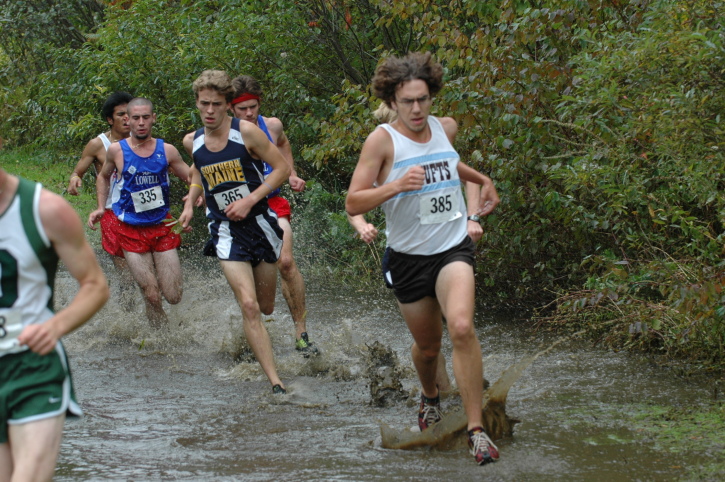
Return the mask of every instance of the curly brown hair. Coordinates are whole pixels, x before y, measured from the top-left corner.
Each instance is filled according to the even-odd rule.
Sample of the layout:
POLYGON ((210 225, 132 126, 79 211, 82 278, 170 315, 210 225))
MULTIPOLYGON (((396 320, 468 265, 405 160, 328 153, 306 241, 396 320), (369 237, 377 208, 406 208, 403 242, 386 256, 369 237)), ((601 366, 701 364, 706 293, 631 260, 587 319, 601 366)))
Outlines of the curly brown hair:
POLYGON ((404 82, 417 79, 422 80, 428 85, 430 95, 435 96, 441 89, 443 85, 443 70, 441 65, 433 60, 430 52, 413 52, 401 58, 393 56, 386 59, 377 67, 372 80, 373 95, 383 100, 389 107, 395 99, 396 88, 404 82))
POLYGON ((219 70, 204 70, 193 83, 192 87, 196 98, 198 99, 200 91, 206 89, 214 90, 225 97, 228 103, 233 99, 234 90, 230 78, 226 72, 219 70))

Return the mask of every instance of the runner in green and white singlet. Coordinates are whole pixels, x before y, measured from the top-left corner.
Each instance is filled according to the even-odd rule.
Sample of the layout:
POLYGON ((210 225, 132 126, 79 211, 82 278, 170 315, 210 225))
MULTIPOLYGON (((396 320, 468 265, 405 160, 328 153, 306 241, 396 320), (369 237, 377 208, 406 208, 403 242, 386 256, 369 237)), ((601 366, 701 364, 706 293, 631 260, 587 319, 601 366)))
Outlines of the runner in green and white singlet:
POLYGON ((109 295, 106 280, 84 235, 81 221, 71 206, 59 196, 45 190, 38 184, 12 176, 0 168, 0 480, 51 480, 59 450, 65 414, 80 415, 81 411, 74 399, 69 367, 60 338, 80 326, 102 307, 109 295), (53 288, 58 260, 62 261, 79 284, 79 291, 67 307, 54 314, 53 309, 53 288))

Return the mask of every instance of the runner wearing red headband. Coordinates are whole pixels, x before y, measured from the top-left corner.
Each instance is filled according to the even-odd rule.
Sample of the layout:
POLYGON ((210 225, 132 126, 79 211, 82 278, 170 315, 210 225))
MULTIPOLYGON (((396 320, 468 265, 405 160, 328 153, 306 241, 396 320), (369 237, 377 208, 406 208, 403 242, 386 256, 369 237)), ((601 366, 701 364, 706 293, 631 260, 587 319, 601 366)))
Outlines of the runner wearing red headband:
MULTIPOLYGON (((309 340, 306 327, 306 307, 304 282, 293 256, 293 236, 290 223, 291 209, 288 201, 279 195, 279 188, 268 195, 268 205, 278 215, 278 223, 284 233, 282 251, 277 264, 282 280, 282 290, 295 325, 296 335, 295 347, 306 357, 318 354, 318 349, 309 340)), ((234 116, 239 119, 252 122, 265 132, 272 143, 276 145, 291 167, 289 182, 294 191, 300 192, 304 190, 306 182, 298 176, 295 168, 289 140, 285 134, 282 122, 277 117, 265 117, 259 114, 262 91, 260 85, 253 77, 244 75, 235 78, 232 82, 235 92, 231 103, 234 116)), ((267 165, 264 173, 267 175, 267 165)))

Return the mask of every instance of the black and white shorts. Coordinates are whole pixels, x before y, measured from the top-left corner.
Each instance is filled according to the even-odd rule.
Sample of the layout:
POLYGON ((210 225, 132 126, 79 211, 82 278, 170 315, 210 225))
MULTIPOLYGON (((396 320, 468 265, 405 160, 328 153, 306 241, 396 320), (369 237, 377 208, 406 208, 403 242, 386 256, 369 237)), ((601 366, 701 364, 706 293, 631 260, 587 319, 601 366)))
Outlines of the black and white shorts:
POLYGON ((382 262, 383 276, 387 287, 393 289, 396 297, 400 303, 411 303, 428 296, 436 298, 435 288, 437 279, 440 272, 445 266, 453 262, 462 261, 474 267, 475 248, 471 238, 467 236, 460 244, 443 252, 432 255, 414 255, 397 252, 387 247, 382 262))
POLYGON ((208 256, 216 256, 221 260, 250 262, 254 268, 261 262, 274 263, 279 259, 282 247, 283 231, 278 225, 276 217, 267 211, 242 221, 230 221, 212 220, 208 225, 211 238, 207 243, 204 249, 204 254, 208 256))

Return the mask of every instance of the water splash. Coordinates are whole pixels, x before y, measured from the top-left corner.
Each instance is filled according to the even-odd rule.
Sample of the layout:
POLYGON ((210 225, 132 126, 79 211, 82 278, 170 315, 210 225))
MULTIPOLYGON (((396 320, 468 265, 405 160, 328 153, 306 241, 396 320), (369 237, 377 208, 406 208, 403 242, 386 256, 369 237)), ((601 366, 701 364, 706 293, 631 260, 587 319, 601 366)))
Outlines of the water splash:
MULTIPOLYGON (((483 428, 492 439, 496 440, 513 434, 514 425, 520 421, 506 416, 505 405, 509 390, 519 378, 525 369, 539 357, 547 353, 559 344, 583 333, 581 331, 569 336, 559 339, 546 348, 530 356, 507 368, 496 382, 484 393, 482 405, 482 420, 483 428)), ((435 447, 445 449, 460 445, 467 427, 467 417, 461 406, 445 415, 442 420, 421 432, 413 432, 408 429, 397 429, 381 423, 381 444, 383 448, 407 450, 422 447, 435 447)))
POLYGON ((370 381, 370 386, 371 402, 374 406, 383 407, 390 406, 408 397, 403 391, 403 387, 400 380, 401 376, 397 356, 391 348, 384 345, 377 340, 372 344, 367 345, 366 361, 367 369, 367 376, 370 381))

